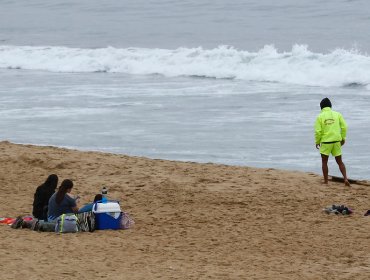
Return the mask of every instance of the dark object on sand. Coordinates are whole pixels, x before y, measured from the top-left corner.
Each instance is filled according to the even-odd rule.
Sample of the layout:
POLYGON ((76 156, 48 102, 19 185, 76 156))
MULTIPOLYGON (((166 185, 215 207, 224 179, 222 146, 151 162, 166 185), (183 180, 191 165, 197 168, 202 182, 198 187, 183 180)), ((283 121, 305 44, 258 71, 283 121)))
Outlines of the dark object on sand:
POLYGON ((347 215, 351 215, 353 212, 354 211, 350 208, 344 205, 333 205, 328 207, 327 207, 324 209, 323 210, 328 214, 335 213, 333 214, 339 215, 337 214, 347 215))
MULTIPOLYGON (((370 186, 370 182, 362 180, 360 180, 348 179, 349 183, 352 184, 362 185, 366 186, 370 186)), ((333 176, 329 176, 331 177, 331 181, 336 182, 343 182, 344 184, 344 180, 343 177, 333 176)))
POLYGON ((368 211, 363 215, 366 216, 370 216, 370 210, 366 210, 368 211))

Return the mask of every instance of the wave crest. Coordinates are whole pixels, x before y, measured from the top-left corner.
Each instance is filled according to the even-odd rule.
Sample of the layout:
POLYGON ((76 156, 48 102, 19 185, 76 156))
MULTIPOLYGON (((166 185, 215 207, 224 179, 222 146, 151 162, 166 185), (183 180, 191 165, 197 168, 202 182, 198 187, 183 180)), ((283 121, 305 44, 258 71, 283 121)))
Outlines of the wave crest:
POLYGON ((291 52, 280 52, 272 45, 267 45, 256 52, 242 51, 229 46, 220 46, 214 49, 192 48, 179 48, 174 50, 162 49, 128 48, 122 49, 111 47, 96 49, 89 49, 41 46, 0 46, 0 68, 17 69, 40 70, 55 72, 109 72, 144 75, 151 74, 159 74, 170 77, 179 76, 202 77, 226 79, 238 79, 252 81, 274 82, 314 86, 335 86, 362 85, 369 89, 370 79, 370 57, 353 50, 338 49, 325 54, 311 52, 306 45, 293 45, 291 52))

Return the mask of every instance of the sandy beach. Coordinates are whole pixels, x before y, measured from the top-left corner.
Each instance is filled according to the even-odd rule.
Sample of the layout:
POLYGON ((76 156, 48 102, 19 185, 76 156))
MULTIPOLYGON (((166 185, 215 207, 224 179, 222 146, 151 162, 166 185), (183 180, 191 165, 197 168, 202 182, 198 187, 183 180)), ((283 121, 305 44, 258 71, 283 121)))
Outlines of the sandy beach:
POLYGON ((85 152, 53 147, 41 147, 0 142, 0 184, 1 206, 0 217, 12 217, 31 214, 34 190, 53 172, 62 180, 68 178, 75 182, 73 194, 81 196, 80 206, 91 200, 104 184, 109 188, 109 197, 120 200, 122 208, 130 214, 135 221, 133 229, 114 231, 96 231, 92 233, 62 234, 36 232, 25 229, 15 230, 6 225, 0 225, 1 279, 205 279, 370 279, 370 216, 363 215, 370 207, 369 186, 353 184, 349 190, 342 183, 330 182, 329 186, 322 186, 320 174, 257 168, 158 160, 97 152, 85 152), (349 216, 323 214, 322 208, 333 204, 345 204, 354 209, 354 214, 349 216))

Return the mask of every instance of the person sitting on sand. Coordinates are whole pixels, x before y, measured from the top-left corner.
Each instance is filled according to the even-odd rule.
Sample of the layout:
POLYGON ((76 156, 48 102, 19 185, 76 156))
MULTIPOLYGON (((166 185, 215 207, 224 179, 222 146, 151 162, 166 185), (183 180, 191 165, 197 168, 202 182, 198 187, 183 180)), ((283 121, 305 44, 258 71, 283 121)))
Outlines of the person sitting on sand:
POLYGON ((336 112, 331 109, 332 105, 330 100, 328 98, 324 98, 320 103, 321 112, 318 116, 315 123, 315 138, 316 148, 320 150, 322 161, 322 168, 324 179, 324 184, 328 184, 328 163, 329 155, 332 154, 335 158, 336 161, 343 176, 345 185, 350 186, 347 176, 346 172, 346 168, 342 160, 342 152, 341 148, 345 143, 347 129, 347 125, 342 115, 338 112, 336 112))
POLYGON ((48 207, 48 221, 51 222, 55 221, 60 215, 70 213, 78 213, 78 209, 76 199, 70 196, 73 186, 73 182, 69 179, 65 179, 61 184, 57 192, 53 194, 49 200, 48 207))
POLYGON ((93 203, 89 203, 80 208, 78 212, 79 213, 87 212, 92 211, 93 205, 98 201, 102 201, 103 197, 102 194, 96 194, 94 198, 93 203))
POLYGON ((40 220, 47 220, 48 203, 51 196, 55 193, 55 189, 57 188, 58 180, 58 176, 54 174, 50 174, 44 183, 37 187, 34 196, 33 209, 32 213, 34 217, 40 220))
MULTIPOLYGON (((49 200, 48 209, 48 221, 40 221, 36 219, 30 221, 24 220, 22 216, 19 216, 11 226, 11 227, 15 229, 22 228, 28 228, 32 230, 38 231, 42 231, 53 232, 56 230, 56 223, 57 219, 60 215, 65 214, 75 213, 78 217, 78 224, 79 230, 84 231, 88 231, 92 232, 95 228, 95 224, 94 219, 91 212, 93 205, 93 203, 85 205, 85 211, 79 212, 77 206, 76 199, 70 196, 73 187, 73 183, 70 179, 65 179, 62 183, 57 192, 53 194, 49 200)), ((101 200, 103 195, 99 194, 94 197, 94 202, 101 200)))

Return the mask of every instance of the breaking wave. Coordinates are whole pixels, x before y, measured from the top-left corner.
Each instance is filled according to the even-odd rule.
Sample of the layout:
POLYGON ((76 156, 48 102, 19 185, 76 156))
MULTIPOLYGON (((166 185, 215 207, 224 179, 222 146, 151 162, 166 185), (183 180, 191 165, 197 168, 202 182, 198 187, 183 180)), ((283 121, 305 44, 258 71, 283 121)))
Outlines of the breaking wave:
POLYGON ((221 79, 238 79, 250 81, 276 82, 281 83, 328 87, 337 86, 362 86, 370 89, 370 57, 353 50, 338 49, 327 53, 319 53, 311 52, 306 45, 294 45, 290 52, 279 52, 273 45, 268 45, 256 52, 251 52, 244 50, 239 50, 229 46, 220 46, 214 49, 192 48, 179 48, 174 50, 162 49, 128 48, 117 48, 111 47, 96 49, 88 49, 51 46, 14 46, 2 45, 0 49, 0 68, 13 69, 41 70, 55 72, 106 72, 145 75, 158 74, 170 77, 181 76, 214 78, 221 79))

